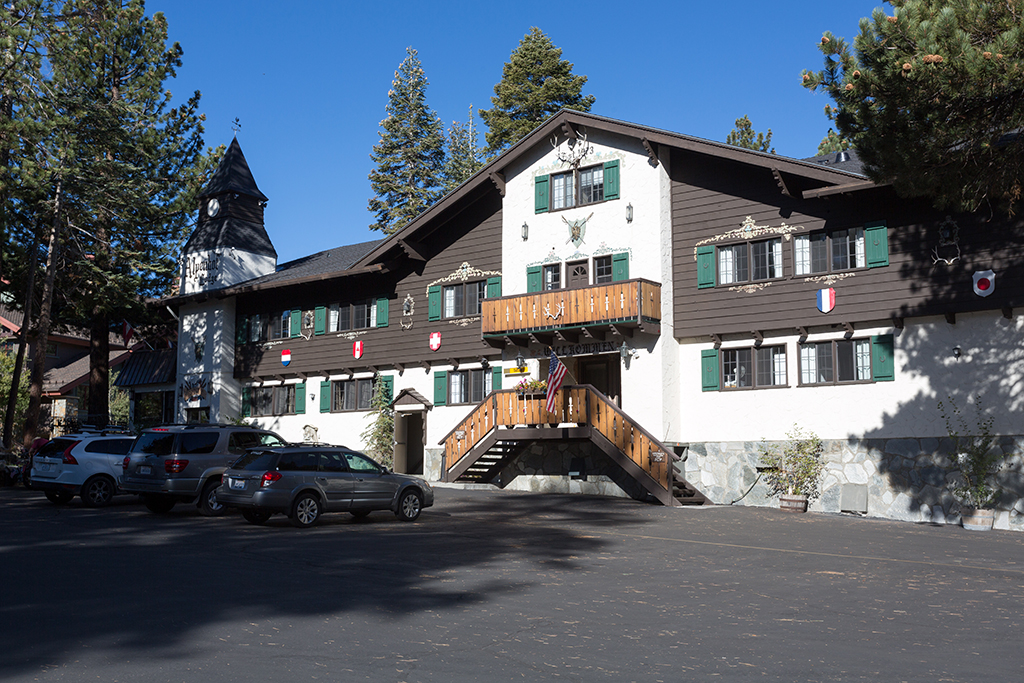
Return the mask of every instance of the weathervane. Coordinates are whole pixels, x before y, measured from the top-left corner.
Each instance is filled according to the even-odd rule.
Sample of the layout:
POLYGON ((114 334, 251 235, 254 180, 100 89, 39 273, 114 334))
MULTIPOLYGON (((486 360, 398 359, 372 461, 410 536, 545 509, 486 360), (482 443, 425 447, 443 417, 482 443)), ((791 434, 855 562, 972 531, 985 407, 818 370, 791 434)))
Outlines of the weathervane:
POLYGON ((231 127, 235 135, 237 136, 237 133, 240 132, 242 126, 238 117, 235 117, 232 123, 231 127))

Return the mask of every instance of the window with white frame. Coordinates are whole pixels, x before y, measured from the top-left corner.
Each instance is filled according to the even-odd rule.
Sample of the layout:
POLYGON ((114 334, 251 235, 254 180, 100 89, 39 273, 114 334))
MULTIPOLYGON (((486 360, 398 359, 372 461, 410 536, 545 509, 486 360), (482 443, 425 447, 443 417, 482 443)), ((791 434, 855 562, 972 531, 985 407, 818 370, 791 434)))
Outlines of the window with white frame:
POLYGON ((759 388, 786 385, 787 379, 785 346, 764 346, 756 348, 722 349, 722 389, 759 388))
POLYGON ((445 286, 442 291, 443 295, 443 318, 450 318, 476 315, 480 315, 482 308, 482 302, 486 296, 486 281, 478 281, 445 286))
POLYGON ((829 234, 823 232, 794 236, 794 259, 796 275, 808 275, 854 269, 867 267, 864 228, 852 228, 835 231, 829 234))
POLYGON ((273 416, 295 414, 296 385, 283 385, 270 387, 254 387, 249 390, 250 409, 249 416, 273 416))
POLYGON ((782 277, 782 242, 781 237, 769 240, 718 247, 718 283, 725 284, 772 279, 782 277))
POLYGON ((478 369, 476 370, 465 370, 448 372, 448 405, 478 403, 492 391, 493 374, 490 370, 478 369))
POLYGON ((327 322, 327 332, 340 332, 350 330, 371 328, 376 326, 376 315, 377 299, 366 299, 350 303, 333 304, 328 307, 327 322))
POLYGON ((800 344, 800 370, 801 384, 829 384, 843 382, 871 381, 872 376, 871 340, 845 340, 830 341, 800 344))
POLYGON ((365 411, 370 409, 373 390, 373 378, 364 379, 340 380, 331 382, 331 412, 354 411, 365 411))

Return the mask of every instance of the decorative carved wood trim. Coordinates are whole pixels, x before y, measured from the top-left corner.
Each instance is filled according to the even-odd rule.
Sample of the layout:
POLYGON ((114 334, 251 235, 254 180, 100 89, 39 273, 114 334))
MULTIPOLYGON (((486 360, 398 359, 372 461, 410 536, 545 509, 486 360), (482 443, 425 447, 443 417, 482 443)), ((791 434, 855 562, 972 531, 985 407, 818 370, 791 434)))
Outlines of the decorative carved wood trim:
POLYGON ((853 323, 847 322, 843 322, 842 324, 846 331, 844 335, 845 338, 849 338, 853 336, 854 332, 854 327, 853 323))
POLYGON ((780 189, 782 194, 787 197, 791 197, 793 196, 788 189, 784 180, 780 172, 777 168, 773 167, 771 170, 776 182, 780 189))
POLYGON ((577 129, 568 121, 563 121, 561 128, 562 132, 570 139, 578 139, 579 135, 577 129))
POLYGON ((426 360, 421 360, 419 364, 423 367, 428 374, 430 372, 431 368, 430 362, 426 360))
POLYGON ((405 369, 405 365, 401 363, 395 363, 393 364, 396 370, 398 370, 399 374, 401 375, 403 374, 405 369))
POLYGON ((499 192, 500 196, 504 197, 506 193, 506 183, 504 175, 501 172, 493 171, 488 174, 488 177, 499 192))
POLYGON ((714 333, 710 335, 710 336, 714 344, 714 349, 720 349, 722 342, 722 337, 718 334, 714 333))
POLYGON ((456 358, 451 358, 451 357, 447 359, 448 363, 452 366, 453 370, 458 370, 459 366, 459 360, 456 358))
POLYGON ((641 140, 644 149, 647 151, 649 159, 652 165, 656 167, 660 162, 657 152, 656 143, 652 143, 644 136, 641 140))
POLYGON ((764 340, 763 333, 759 330, 755 329, 750 331, 755 341, 755 346, 759 346, 764 340))
POLYGON ((403 239, 399 239, 398 244, 408 256, 410 259, 426 263, 427 259, 422 253, 423 247, 419 243, 412 241, 403 239))

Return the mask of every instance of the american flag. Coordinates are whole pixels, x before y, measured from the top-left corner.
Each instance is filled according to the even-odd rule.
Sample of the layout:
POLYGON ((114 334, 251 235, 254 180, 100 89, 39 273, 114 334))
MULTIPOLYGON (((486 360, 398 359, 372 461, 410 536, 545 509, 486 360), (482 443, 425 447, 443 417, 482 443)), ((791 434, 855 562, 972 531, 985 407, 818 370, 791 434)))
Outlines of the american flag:
POLYGON ((547 382, 546 409, 549 412, 554 412, 556 395, 561 386, 567 371, 566 367, 557 357, 553 349, 551 351, 549 375, 547 382))

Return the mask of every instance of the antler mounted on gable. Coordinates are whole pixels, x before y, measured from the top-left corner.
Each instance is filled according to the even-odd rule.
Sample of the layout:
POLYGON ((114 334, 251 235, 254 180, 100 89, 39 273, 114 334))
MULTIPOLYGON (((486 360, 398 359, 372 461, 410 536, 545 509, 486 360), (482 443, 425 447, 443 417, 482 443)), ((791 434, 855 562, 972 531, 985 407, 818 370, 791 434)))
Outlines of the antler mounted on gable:
POLYGON ((576 138, 570 137, 567 138, 566 145, 567 149, 563 152, 561 143, 559 143, 557 134, 553 134, 551 140, 552 147, 556 150, 558 160, 563 163, 570 165, 574 169, 578 168, 585 157, 593 151, 593 147, 588 141, 586 132, 582 129, 578 129, 576 138))

